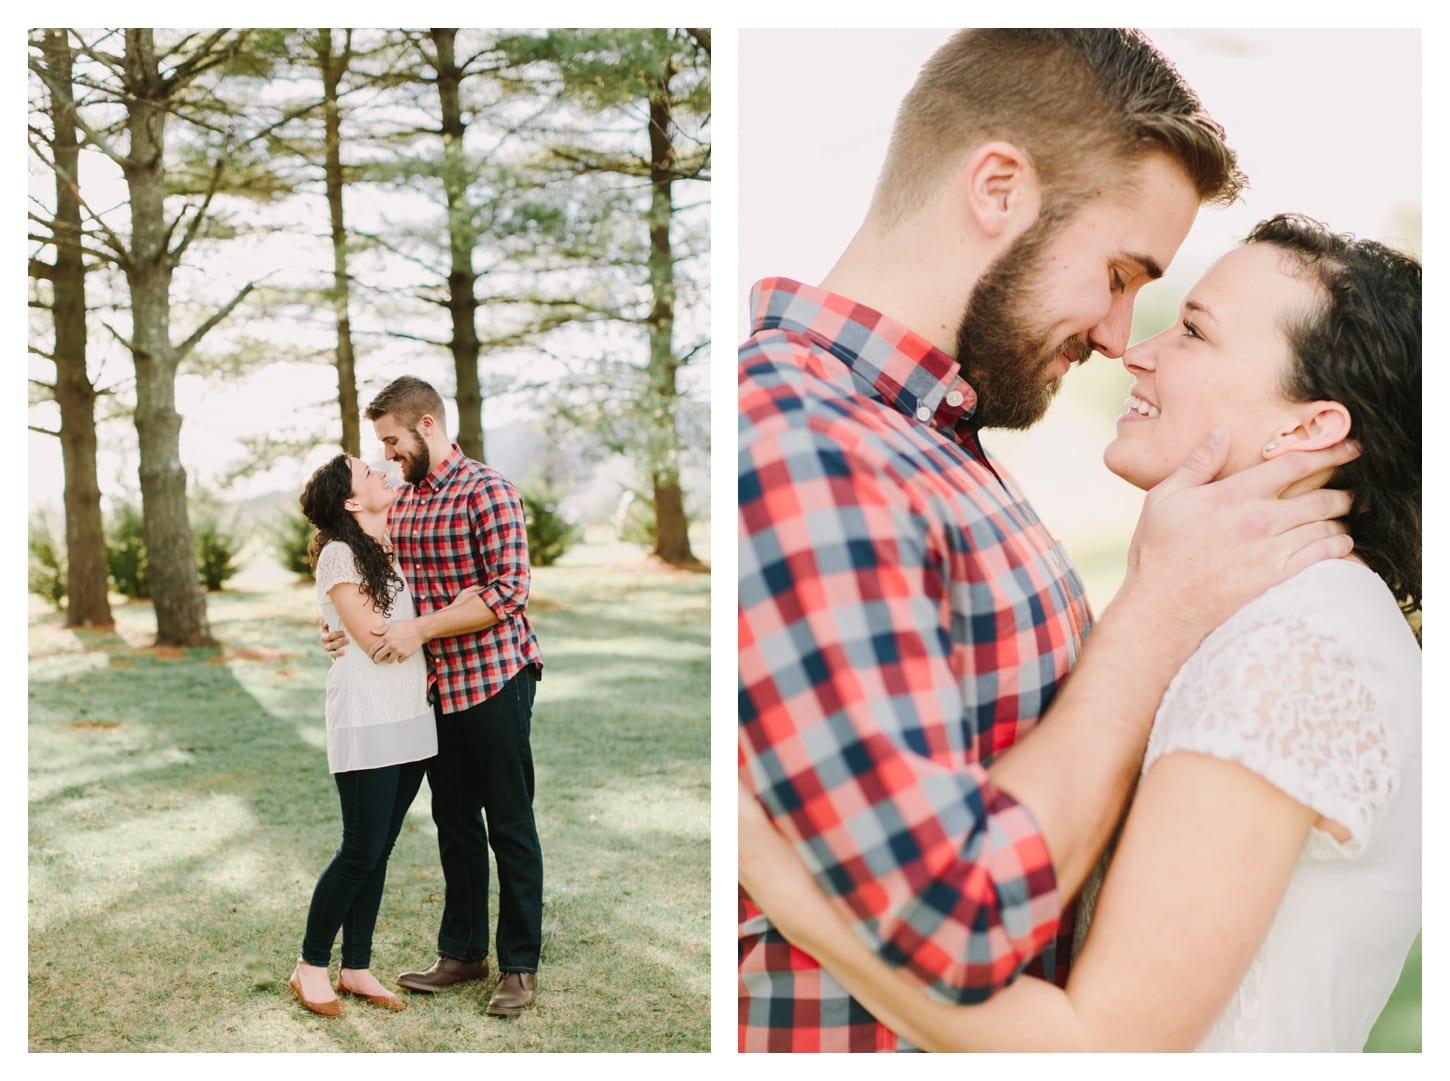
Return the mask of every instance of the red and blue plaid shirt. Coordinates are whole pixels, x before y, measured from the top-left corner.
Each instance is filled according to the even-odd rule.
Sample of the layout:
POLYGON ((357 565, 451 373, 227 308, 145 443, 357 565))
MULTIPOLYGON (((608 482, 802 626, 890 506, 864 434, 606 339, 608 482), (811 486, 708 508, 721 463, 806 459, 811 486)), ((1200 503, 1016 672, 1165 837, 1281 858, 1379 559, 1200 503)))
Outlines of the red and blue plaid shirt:
MULTIPOLYGON (((1031 970, 1064 981, 1070 935, 1045 842, 1027 809, 993 786, 984 767, 1035 726, 1079 653, 1091 619, 1081 581, 1008 475, 984 453, 969 420, 977 399, 955 361, 900 324, 842 297, 783 279, 769 279, 752 291, 753 333, 739 351, 739 745, 742 777, 845 915, 888 963, 906 970, 946 1002, 977 1003, 1015 978, 1037 954, 1031 970)), ((741 890, 739 905, 739 1043, 741 1050, 907 1050, 808 955, 788 945, 741 890)))
POLYGON ((426 644, 430 673, 443 713, 461 712, 491 697, 527 664, 542 669, 541 649, 525 612, 531 580, 524 509, 516 488, 494 469, 464 456, 455 443, 450 455, 417 484, 404 484, 390 514, 390 533, 420 616, 447 606, 467 586, 482 586, 481 600, 500 620, 482 632, 440 638, 426 644))

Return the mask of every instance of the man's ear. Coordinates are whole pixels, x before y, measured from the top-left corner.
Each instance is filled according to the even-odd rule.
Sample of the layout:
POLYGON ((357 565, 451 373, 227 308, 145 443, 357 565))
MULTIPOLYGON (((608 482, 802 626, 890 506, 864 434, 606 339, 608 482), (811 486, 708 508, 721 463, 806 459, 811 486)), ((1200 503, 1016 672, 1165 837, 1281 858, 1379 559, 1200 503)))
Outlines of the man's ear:
POLYGON ((1351 426, 1351 416, 1343 404, 1333 401, 1301 403, 1297 411, 1297 424, 1292 420, 1286 423, 1263 449, 1265 459, 1293 450, 1317 450, 1333 446, 1348 437, 1351 426))
POLYGON ((993 140, 978 146, 968 156, 961 175, 962 187, 961 192, 970 216, 984 234, 991 237, 1014 236, 1024 231, 1037 217, 1041 204, 1041 190, 1037 176, 1025 152, 1015 144, 1002 140, 993 140))

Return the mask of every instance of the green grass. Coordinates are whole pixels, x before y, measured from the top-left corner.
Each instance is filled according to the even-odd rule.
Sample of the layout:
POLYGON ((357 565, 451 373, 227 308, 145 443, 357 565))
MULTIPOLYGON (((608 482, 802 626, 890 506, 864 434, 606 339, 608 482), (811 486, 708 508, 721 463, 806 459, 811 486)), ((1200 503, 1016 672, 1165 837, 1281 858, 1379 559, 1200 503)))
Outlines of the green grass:
POLYGON ((1422 935, 1417 935, 1397 985, 1368 1039, 1364 1050, 1368 1052, 1422 1052, 1422 935))
MULTIPOLYGON (((344 1018, 322 1019, 305 1012, 287 987, 314 882, 338 841, 339 817, 323 744, 322 690, 328 662, 317 646, 312 587, 287 585, 211 595, 208 611, 220 649, 170 652, 146 648, 155 630, 149 605, 120 605, 114 634, 65 632, 54 613, 31 609, 29 679, 29 1050, 34 1051, 707 1051, 709 1046, 709 576, 655 569, 641 559, 593 561, 585 548, 559 566, 536 569, 530 609, 547 665, 535 706, 536 812, 545 859, 545 942, 537 1007, 510 1021, 484 1017, 487 985, 409 999, 399 1015, 350 1003, 344 1018)), ((425 784, 395 849, 374 946, 374 970, 382 980, 431 962, 443 889, 425 784)))

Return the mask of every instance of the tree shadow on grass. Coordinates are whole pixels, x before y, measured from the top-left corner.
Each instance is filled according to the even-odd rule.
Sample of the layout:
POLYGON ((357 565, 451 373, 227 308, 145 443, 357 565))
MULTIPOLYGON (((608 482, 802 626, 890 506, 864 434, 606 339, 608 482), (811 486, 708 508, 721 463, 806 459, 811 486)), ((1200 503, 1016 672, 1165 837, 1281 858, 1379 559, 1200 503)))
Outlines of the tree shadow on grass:
MULTIPOLYGON (((305 1015, 286 987, 315 877, 337 843, 338 815, 322 747, 322 690, 327 668, 306 603, 259 621, 256 598, 241 598, 232 611, 252 614, 213 622, 224 648, 160 657, 119 635, 36 656, 30 687, 30 1045, 32 1050, 703 1050, 708 1048, 708 658, 698 630, 671 636, 698 655, 646 660, 571 644, 656 635, 669 654, 660 621, 615 619, 599 639, 558 612, 556 660, 540 693, 534 727, 540 778, 539 823, 546 859, 546 922, 550 930, 540 1008, 516 1024, 480 1025, 478 995, 415 1003, 401 1016, 355 1010, 335 1024, 305 1015), (620 992, 657 1005, 621 1017, 620 992), (592 689, 587 696, 567 693, 571 679, 592 689), (621 955, 628 955, 629 983, 619 984, 621 955)), ((374 950, 380 967, 427 962, 441 905, 442 884, 425 786, 395 852, 374 950)))

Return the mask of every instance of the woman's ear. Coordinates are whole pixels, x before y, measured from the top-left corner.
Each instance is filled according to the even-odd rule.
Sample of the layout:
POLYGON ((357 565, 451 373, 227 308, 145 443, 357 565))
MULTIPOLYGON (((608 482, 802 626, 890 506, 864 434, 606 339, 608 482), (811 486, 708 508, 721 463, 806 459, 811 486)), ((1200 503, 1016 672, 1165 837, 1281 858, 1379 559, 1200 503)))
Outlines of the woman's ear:
POLYGON ((1014 238, 1036 219, 1041 206, 1041 192, 1038 178, 1025 152, 1014 144, 1001 140, 993 140, 978 146, 968 156, 961 176, 962 194, 968 214, 986 236, 1014 238))
POLYGON ((1351 417, 1346 407, 1341 403, 1332 401, 1302 403, 1298 411, 1296 423, 1290 422, 1284 426, 1264 448, 1263 457, 1268 459, 1291 450, 1316 450, 1333 446, 1348 437, 1351 425, 1351 417))
POLYGON ((348 498, 344 503, 344 510, 353 513, 358 512, 361 508, 360 503, 354 498, 348 498))

